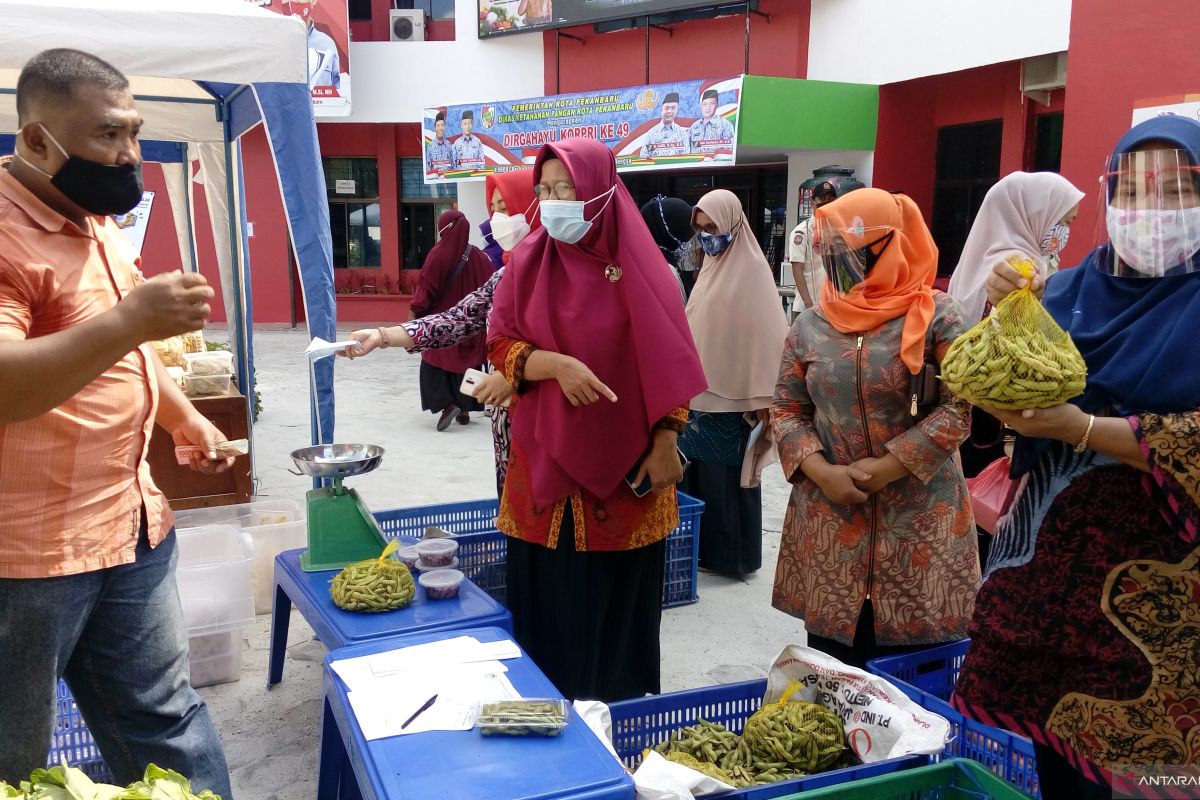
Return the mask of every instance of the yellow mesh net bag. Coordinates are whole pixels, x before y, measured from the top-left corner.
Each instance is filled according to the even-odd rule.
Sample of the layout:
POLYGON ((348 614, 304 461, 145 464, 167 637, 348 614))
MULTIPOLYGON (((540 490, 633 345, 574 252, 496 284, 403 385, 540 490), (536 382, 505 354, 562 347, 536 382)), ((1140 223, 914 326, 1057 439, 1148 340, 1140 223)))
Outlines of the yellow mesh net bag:
POLYGON ((331 582, 331 597, 335 605, 344 610, 362 612, 383 612, 405 607, 412 601, 415 595, 415 584, 407 565, 388 558, 398 548, 399 540, 392 540, 379 557, 350 564, 337 574, 331 582))
POLYGON ((1059 327, 1032 291, 1033 261, 1011 255, 1007 261, 1028 280, 1027 285, 1002 300, 989 316, 956 339, 949 348, 941 364, 941 379, 956 394, 975 405, 1008 410, 1043 408, 1058 405, 1082 393, 1086 383, 1086 364, 1067 333, 1059 327))

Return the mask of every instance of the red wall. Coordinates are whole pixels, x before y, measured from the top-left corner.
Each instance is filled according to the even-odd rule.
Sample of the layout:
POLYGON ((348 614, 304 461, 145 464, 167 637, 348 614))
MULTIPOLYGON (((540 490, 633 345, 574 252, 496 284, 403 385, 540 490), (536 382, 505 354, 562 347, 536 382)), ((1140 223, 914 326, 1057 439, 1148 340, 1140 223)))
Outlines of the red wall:
POLYGON ((1072 13, 1064 136, 1063 174, 1089 195, 1083 201, 1070 243, 1063 255, 1063 264, 1077 264, 1103 233, 1103 219, 1098 219, 1097 180, 1117 139, 1130 127, 1132 111, 1136 101, 1200 92, 1200 49, 1196 45, 1197 20, 1195 0, 1156 0, 1152 13, 1130 13, 1130 4, 1112 0, 1088 0, 1086 13, 1072 13))
POLYGON ((928 221, 932 212, 938 127, 998 119, 1003 119, 1000 175, 1026 167, 1029 120, 1040 106, 1025 99, 1020 90, 1020 62, 1007 62, 978 68, 880 86, 879 125, 872 183, 877 187, 904 191, 918 203, 928 221))
MULTIPOLYGON (((583 42, 557 37, 553 31, 544 33, 547 93, 567 93, 647 83, 646 29, 638 29, 596 34, 591 25, 562 29, 566 33, 583 38, 583 42), (556 72, 555 38, 559 38, 561 75, 556 72)), ((649 83, 717 77, 742 74, 745 70, 745 15, 739 14, 715 19, 689 21, 672 26, 673 33, 650 28, 649 83)), ((759 9, 771 19, 750 15, 750 74, 769 76, 804 78, 807 72, 810 0, 762 0, 759 9)))

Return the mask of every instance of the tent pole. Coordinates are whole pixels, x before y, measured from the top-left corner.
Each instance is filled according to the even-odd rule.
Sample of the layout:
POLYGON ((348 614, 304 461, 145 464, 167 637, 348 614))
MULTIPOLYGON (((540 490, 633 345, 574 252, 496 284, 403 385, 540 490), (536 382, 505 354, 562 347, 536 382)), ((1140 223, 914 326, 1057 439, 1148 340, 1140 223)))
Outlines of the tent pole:
POLYGON ((235 352, 239 388, 246 398, 247 430, 253 432, 252 404, 253 392, 253 380, 250 372, 248 327, 245 312, 245 290, 241 266, 242 261, 239 237, 240 210, 237 203, 231 127, 228 105, 223 103, 224 150, 226 165, 226 189, 229 212, 230 244, 232 264, 232 286, 235 296, 233 305, 235 316, 234 324, 235 352))
POLYGON ((190 260, 189 271, 199 273, 199 267, 194 224, 193 187, 192 163, 189 159, 189 145, 185 142, 181 142, 180 147, 182 158, 181 167, 183 171, 185 180, 184 185, 185 190, 183 194, 186 212, 188 242, 190 251, 190 260))

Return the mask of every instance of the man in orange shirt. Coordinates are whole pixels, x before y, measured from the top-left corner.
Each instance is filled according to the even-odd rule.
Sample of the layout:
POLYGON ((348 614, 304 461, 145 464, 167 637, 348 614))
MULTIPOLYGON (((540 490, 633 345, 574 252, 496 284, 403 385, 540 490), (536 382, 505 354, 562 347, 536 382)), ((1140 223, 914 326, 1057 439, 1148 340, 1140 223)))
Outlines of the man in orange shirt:
MULTIPOLYGON (((143 280, 110 215, 128 212, 141 198, 140 118, 125 76, 102 60, 75 50, 50 50, 33 57, 19 76, 16 99, 20 128, 8 172, 0 170, 0 661, 6 673, 0 684, 0 778, 13 783, 45 764, 55 712, 56 679, 65 677, 110 769, 120 784, 139 778, 150 761, 190 776, 196 790, 210 789, 231 799, 227 765, 206 705, 188 683, 187 633, 175 584, 176 548, 171 511, 150 476, 146 455, 154 423, 166 428, 178 444, 199 445, 209 456, 222 435, 184 398, 147 342, 203 327, 214 292, 200 275, 171 274, 143 280)), ((193 468, 220 472, 230 462, 196 456, 193 468)))

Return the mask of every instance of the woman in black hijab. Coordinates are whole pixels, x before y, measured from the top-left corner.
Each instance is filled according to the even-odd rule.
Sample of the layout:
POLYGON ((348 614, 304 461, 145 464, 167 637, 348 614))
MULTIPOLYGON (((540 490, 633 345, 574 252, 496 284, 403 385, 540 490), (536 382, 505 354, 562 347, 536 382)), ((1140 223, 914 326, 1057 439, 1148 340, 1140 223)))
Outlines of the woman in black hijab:
POLYGON ((691 221, 692 206, 681 199, 658 195, 641 207, 641 214, 661 252, 671 266, 676 270, 685 295, 689 296, 694 285, 702 258, 698 252, 691 221))

